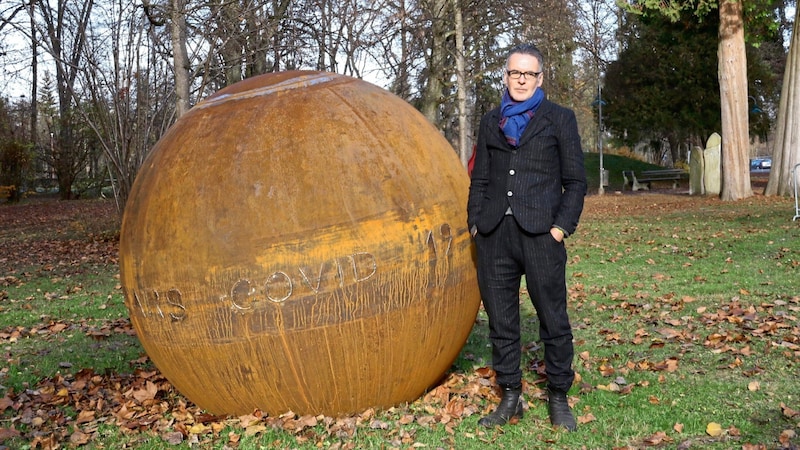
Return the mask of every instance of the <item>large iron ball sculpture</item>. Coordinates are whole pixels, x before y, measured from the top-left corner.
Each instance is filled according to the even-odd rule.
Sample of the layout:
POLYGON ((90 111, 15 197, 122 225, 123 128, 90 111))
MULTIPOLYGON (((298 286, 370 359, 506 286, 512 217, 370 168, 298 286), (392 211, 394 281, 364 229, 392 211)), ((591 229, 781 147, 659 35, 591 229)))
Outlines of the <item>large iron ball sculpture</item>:
POLYGON ((121 279, 132 323, 148 356, 179 391, 203 409, 219 414, 246 414, 258 409, 274 415, 286 412, 333 415, 413 401, 441 378, 457 356, 471 330, 480 301, 465 214, 468 177, 451 146, 425 118, 403 100, 367 82, 336 74, 316 72, 283 72, 251 78, 219 91, 182 116, 152 150, 137 176, 124 213, 120 246, 121 279))

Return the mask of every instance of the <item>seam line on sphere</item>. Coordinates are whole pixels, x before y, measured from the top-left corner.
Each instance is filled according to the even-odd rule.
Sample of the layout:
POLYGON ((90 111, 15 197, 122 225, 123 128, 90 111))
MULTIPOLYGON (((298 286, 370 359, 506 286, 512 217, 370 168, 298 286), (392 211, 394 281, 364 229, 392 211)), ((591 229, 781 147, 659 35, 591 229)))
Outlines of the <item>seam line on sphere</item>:
POLYGON ((203 101, 197 104, 193 109, 200 109, 210 107, 224 102, 244 99, 268 95, 278 92, 287 90, 307 87, 332 81, 337 75, 333 74, 317 74, 315 75, 305 75, 287 80, 283 82, 261 88, 233 94, 226 94, 203 101))

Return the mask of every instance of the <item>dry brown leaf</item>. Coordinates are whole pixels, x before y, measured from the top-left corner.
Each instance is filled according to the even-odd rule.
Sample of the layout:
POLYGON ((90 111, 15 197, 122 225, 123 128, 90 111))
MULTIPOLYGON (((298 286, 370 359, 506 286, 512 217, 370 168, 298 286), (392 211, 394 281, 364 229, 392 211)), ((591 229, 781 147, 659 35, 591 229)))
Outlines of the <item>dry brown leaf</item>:
POLYGON ((653 446, 662 445, 662 444, 672 442, 672 440, 664 431, 659 431, 654 434, 644 439, 645 444, 653 446))
POLYGON ((19 431, 13 428, 0 428, 0 442, 2 442, 8 439, 18 437, 22 434, 19 431))
POLYGON ((90 440, 91 436, 79 430, 71 434, 69 440, 72 445, 79 446, 87 444, 90 440))
POLYGON ((782 413, 785 417, 792 418, 797 417, 800 413, 800 412, 797 411, 792 409, 787 406, 782 402, 781 401, 780 406, 782 413))
POLYGON ((397 422, 401 425, 406 425, 414 422, 414 416, 411 414, 405 414, 400 417, 397 422))
POLYGON ((298 418, 297 421, 300 424, 304 427, 312 427, 317 426, 318 422, 316 416, 312 415, 305 415, 298 418))
POLYGON ((0 399, 0 413, 11 407, 13 407, 14 403, 14 401, 9 397, 9 393, 7 391, 5 395, 5 396, 1 398, 0 399))
POLYGON ((681 337, 683 333, 679 331, 671 328, 662 328, 657 331, 665 338, 668 339, 677 339, 681 337))
POLYGON ((178 445, 182 443, 184 438, 183 434, 179 432, 166 432, 161 435, 162 440, 166 442, 171 445, 178 445))
POLYGON ((92 410, 82 410, 78 412, 78 416, 76 419, 76 424, 81 424, 90 422, 95 420, 95 416, 96 412, 92 410))
POLYGON ((254 415, 250 414, 250 415, 239 416, 238 419, 241 427, 245 428, 258 422, 260 422, 260 418, 259 418, 254 415))
POLYGON ((787 447, 796 436, 796 432, 792 429, 787 429, 782 431, 778 439, 781 444, 785 447, 787 447))
POLYGON ((68 325, 64 323, 56 323, 49 327, 49 331, 55 333, 62 331, 67 328, 68 328, 68 325))
POLYGON ((476 375, 483 378, 491 378, 495 374, 493 369, 492 369, 488 367, 482 367, 475 370, 476 375))
POLYGON ((266 431, 267 427, 265 425, 261 424, 254 424, 256 425, 252 425, 245 427, 245 436, 253 436, 263 432, 266 431))
POLYGON ((460 398, 456 397, 449 401, 445 407, 445 411, 451 416, 456 417, 460 417, 464 414, 465 406, 464 401, 460 398))
POLYGON ((147 381, 144 388, 135 390, 132 395, 134 399, 141 403, 145 401, 154 399, 158 391, 157 387, 152 381, 147 381))

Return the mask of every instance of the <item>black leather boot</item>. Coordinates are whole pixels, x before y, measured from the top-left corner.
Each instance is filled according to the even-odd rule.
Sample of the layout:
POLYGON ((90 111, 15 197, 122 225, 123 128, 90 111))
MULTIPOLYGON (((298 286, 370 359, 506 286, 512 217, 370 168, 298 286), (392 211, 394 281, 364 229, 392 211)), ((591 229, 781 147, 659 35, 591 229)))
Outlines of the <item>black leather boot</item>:
POLYGON ((523 414, 523 407, 521 395, 521 387, 512 388, 503 386, 502 389, 503 393, 500 403, 494 412, 482 418, 478 421, 479 425, 490 428, 504 425, 513 418, 522 418, 523 414))
POLYGON ((566 392, 552 389, 548 387, 548 407, 551 424, 555 427, 562 426, 569 431, 574 431, 577 429, 577 425, 568 403, 566 392))

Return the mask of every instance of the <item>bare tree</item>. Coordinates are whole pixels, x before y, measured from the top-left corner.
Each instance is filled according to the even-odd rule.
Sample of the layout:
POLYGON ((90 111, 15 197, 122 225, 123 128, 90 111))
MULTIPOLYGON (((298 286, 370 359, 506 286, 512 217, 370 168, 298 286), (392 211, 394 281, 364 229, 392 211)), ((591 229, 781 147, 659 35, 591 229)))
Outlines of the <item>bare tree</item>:
MULTIPOLYGON (((534 40, 549 56, 548 93, 561 99, 573 92, 574 68, 571 63, 575 35, 568 32, 571 10, 552 0, 540 7, 520 0, 477 0, 469 2, 454 0, 347 0, 338 2, 324 0, 93 0, 95 8, 87 11, 87 3, 69 3, 71 26, 79 23, 74 18, 95 10, 104 20, 89 28, 90 43, 78 61, 60 56, 67 82, 77 76, 81 86, 68 92, 73 110, 55 114, 59 119, 78 116, 91 126, 111 168, 110 173, 122 201, 147 150, 173 120, 197 99, 244 78, 274 70, 301 69, 327 70, 377 81, 416 106, 456 146, 464 164, 471 151, 470 141, 481 115, 499 103, 503 58, 508 45, 519 39, 534 40)), ((58 25, 58 19, 47 22, 34 13, 38 22, 58 25)), ((51 148, 63 148, 59 135, 51 148)), ((54 3, 35 0, 37 8, 54 3)), ((86 24, 65 31, 88 29, 86 24)), ((47 53, 59 54, 52 44, 47 53)), ((46 33, 46 25, 35 29, 46 33)))
POLYGON ((274 37, 278 34, 281 22, 285 20, 290 0, 212 0, 207 2, 211 20, 198 30, 209 44, 209 59, 219 64, 219 71, 224 74, 224 86, 232 84, 248 77, 265 73, 277 67, 274 61, 270 62, 270 47, 274 42, 274 37))
POLYGON ((103 23, 87 30, 90 38, 86 53, 86 69, 80 79, 82 91, 88 96, 84 106, 80 111, 85 121, 94 132, 103 151, 120 213, 123 208, 137 173, 150 149, 174 120, 174 101, 171 78, 172 71, 167 59, 158 53, 148 29, 149 23, 136 4, 139 0, 114 0, 113 7, 105 8, 98 20, 103 23))
POLYGON ((575 33, 578 58, 584 63, 576 69, 576 84, 573 94, 577 96, 573 105, 582 127, 581 134, 587 142, 593 143, 589 148, 599 149, 601 142, 601 117, 595 116, 592 108, 600 115, 600 104, 604 75, 609 62, 616 56, 618 43, 617 39, 619 27, 621 9, 614 4, 604 0, 587 0, 573 2, 576 15, 576 22, 579 32, 575 33))
POLYGON ((41 45, 53 60, 55 71, 55 86, 58 114, 47 124, 54 140, 51 145, 41 147, 46 150, 47 161, 53 168, 58 179, 59 192, 62 199, 72 198, 72 186, 80 171, 84 169, 88 155, 86 149, 76 142, 76 126, 74 110, 76 103, 75 81, 82 66, 87 27, 91 17, 92 8, 94 4, 92 0, 77 3, 66 0, 57 0, 55 3, 43 0, 36 0, 41 20, 42 31, 37 34, 42 36, 41 45))
POLYGON ((177 118, 181 116, 190 109, 190 93, 191 89, 190 74, 191 69, 187 47, 187 0, 169 0, 167 5, 154 5, 148 0, 142 0, 144 10, 151 24, 157 26, 169 25, 171 47, 172 51, 175 89, 175 109, 177 118))

